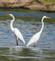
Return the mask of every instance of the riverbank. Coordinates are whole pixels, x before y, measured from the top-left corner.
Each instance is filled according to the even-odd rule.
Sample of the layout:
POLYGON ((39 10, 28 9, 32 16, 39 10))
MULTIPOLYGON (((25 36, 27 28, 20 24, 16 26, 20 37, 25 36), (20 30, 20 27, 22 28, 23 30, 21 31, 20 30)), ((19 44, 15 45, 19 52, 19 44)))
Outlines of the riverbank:
POLYGON ((46 2, 42 0, 31 0, 28 2, 23 1, 25 2, 11 2, 13 3, 9 2, 4 2, 6 3, 2 2, 4 3, 0 3, 0 8, 6 8, 4 9, 9 8, 18 8, 16 9, 20 8, 33 10, 40 11, 44 11, 55 12, 55 2, 46 2))

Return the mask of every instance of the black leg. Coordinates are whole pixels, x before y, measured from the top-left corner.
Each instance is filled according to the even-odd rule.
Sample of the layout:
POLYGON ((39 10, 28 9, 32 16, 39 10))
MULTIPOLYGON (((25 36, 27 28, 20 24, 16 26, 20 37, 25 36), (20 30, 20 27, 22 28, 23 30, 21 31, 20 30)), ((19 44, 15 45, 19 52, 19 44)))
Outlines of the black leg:
POLYGON ((18 42, 17 37, 15 34, 16 44, 18 47, 18 42))
POLYGON ((16 44, 18 47, 18 40, 16 38, 16 44))
POLYGON ((16 36, 16 44, 18 47, 18 40, 16 36))

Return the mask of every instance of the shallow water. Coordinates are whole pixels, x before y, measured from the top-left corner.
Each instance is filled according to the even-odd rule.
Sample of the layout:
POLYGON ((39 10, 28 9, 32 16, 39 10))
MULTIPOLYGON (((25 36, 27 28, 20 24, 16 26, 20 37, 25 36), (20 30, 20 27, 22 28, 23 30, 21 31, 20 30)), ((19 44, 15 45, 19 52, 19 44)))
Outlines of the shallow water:
POLYGON ((55 51, 55 50, 47 49, 49 50, 45 49, 41 49, 43 50, 36 48, 38 49, 34 48, 36 49, 32 48, 28 48, 14 47, 10 48, 12 47, 8 48, 0 48, 0 60, 3 61, 29 61, 27 60, 32 61, 55 61, 55 53, 54 55, 55 51))
MULTIPOLYGON (((10 20, 5 20, 7 21, 1 20, 0 21, 0 60, 3 61, 29 61, 27 60, 32 61, 55 61, 55 23, 50 23, 47 21, 47 23, 45 19, 44 21, 45 25, 42 33, 40 38, 38 42, 31 46, 34 48, 26 48, 26 45, 22 45, 24 44, 20 41, 19 40, 19 44, 20 46, 24 46, 25 47, 16 47, 16 41, 15 37, 10 28, 10 20)), ((13 13, 14 15, 18 17, 19 18, 16 18, 16 21, 14 23, 14 27, 17 27, 21 32, 26 42, 26 44, 27 44, 31 37, 37 32, 41 29, 41 22, 40 18, 45 14, 43 13, 36 13, 39 15, 34 14, 32 14, 32 17, 30 14, 26 15, 28 14, 23 15, 25 14, 21 14, 25 17, 19 17, 20 16, 16 13, 13 13), (34 16, 36 15, 37 17, 34 16)), ((55 18, 54 15, 49 15, 51 14, 45 13, 52 18, 55 18)), ((4 14, 3 12, 2 16, 4 14)), ((48 20, 50 21, 51 20, 47 19, 48 20)), ((20 12, 19 14, 21 15, 20 12)))

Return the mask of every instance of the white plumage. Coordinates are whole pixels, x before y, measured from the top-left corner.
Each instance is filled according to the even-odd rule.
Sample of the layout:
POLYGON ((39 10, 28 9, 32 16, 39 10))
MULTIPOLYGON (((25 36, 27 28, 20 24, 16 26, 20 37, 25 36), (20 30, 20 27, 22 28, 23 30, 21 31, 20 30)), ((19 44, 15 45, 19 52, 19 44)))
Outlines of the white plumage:
POLYGON ((16 36, 17 36, 17 41, 18 39, 19 38, 25 45, 25 41, 20 31, 16 28, 14 28, 14 31, 13 31, 16 36))
POLYGON ((21 33, 18 29, 13 27, 13 22, 15 21, 15 17, 11 14, 8 14, 13 18, 10 23, 10 27, 13 33, 15 34, 16 38, 16 43, 18 46, 18 39, 20 39, 25 45, 25 41, 21 33))
POLYGON ((46 16, 43 16, 41 21, 42 21, 42 27, 40 31, 32 36, 32 37, 29 41, 26 46, 28 47, 29 46, 32 44, 37 43, 38 39, 39 40, 44 27, 44 23, 43 20, 46 18, 50 18, 46 16))

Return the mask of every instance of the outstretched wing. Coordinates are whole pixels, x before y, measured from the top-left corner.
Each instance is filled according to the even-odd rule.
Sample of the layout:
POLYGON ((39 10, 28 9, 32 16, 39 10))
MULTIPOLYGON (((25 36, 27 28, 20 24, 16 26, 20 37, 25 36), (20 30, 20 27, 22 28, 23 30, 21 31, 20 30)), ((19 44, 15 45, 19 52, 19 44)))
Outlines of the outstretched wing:
POLYGON ((25 45, 25 41, 20 31, 16 28, 15 27, 14 32, 18 39, 19 38, 25 45))
POLYGON ((30 45, 37 42, 38 41, 40 37, 40 33, 39 32, 35 34, 34 34, 29 41, 26 46, 28 47, 30 45))

